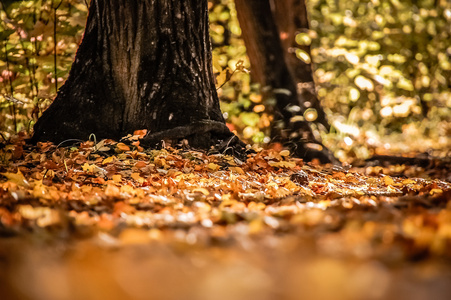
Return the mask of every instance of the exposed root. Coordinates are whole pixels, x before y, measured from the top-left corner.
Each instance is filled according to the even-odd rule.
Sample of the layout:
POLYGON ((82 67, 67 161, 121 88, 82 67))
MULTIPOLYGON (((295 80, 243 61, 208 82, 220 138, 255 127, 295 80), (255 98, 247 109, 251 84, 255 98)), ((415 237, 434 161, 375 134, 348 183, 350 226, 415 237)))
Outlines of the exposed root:
POLYGON ((245 160, 247 155, 246 150, 246 144, 241 141, 237 136, 233 134, 225 124, 226 123, 210 120, 202 120, 186 126, 181 126, 159 132, 149 134, 140 140, 142 145, 151 147, 160 144, 166 140, 176 141, 187 140, 190 146, 197 148, 201 148, 208 149, 213 146, 213 151, 223 154, 227 154, 235 156, 240 159, 245 160))
POLYGON ((365 161, 363 165, 414 165, 419 166, 425 168, 440 168, 449 167, 451 164, 451 158, 441 158, 430 156, 426 154, 420 154, 420 155, 413 157, 400 156, 392 155, 375 155, 369 158, 365 161))
POLYGON ((218 135, 233 135, 226 125, 221 122, 210 120, 202 120, 186 126, 181 126, 166 130, 154 133, 150 133, 145 136, 141 141, 142 144, 146 144, 148 145, 158 143, 164 140, 174 140, 185 139, 191 136, 196 135, 200 135, 212 132, 218 135))
POLYGON ((292 141, 287 144, 288 147, 294 155, 307 161, 312 161, 313 159, 317 159, 323 164, 327 163, 331 163, 337 165, 342 165, 337 158, 335 158, 331 151, 321 143, 317 141, 300 141, 295 141, 297 142, 292 141))

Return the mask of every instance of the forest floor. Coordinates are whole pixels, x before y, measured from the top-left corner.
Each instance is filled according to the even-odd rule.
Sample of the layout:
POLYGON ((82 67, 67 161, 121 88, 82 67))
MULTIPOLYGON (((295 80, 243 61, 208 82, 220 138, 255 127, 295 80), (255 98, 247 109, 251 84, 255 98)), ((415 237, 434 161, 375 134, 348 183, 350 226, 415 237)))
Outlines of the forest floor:
POLYGON ((288 151, 258 150, 244 162, 233 157, 187 150, 146 150, 139 146, 138 135, 120 143, 111 141, 86 142, 70 147, 41 143, 32 149, 20 139, 0 149, 0 292, 2 299, 291 299, 448 299, 451 292, 451 179, 449 158, 423 160, 422 166, 401 163, 381 166, 367 164, 362 167, 343 167, 305 163, 290 156, 288 151))

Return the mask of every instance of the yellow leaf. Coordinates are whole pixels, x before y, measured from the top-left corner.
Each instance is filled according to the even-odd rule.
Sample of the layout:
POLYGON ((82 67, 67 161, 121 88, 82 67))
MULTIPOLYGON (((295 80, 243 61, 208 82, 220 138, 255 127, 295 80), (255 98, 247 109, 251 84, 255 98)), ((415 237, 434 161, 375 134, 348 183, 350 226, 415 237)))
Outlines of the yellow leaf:
POLYGON ((356 77, 354 81, 357 86, 362 90, 364 90, 373 91, 374 87, 374 85, 372 81, 363 76, 360 75, 356 77))
POLYGON ((387 189, 388 192, 393 193, 397 193, 398 191, 395 187, 391 186, 388 186, 387 189))
POLYGON ((385 175, 384 180, 386 186, 392 185, 394 184, 394 180, 390 177, 389 176, 386 176, 385 175))
POLYGON ((215 55, 214 57, 213 55, 212 64, 213 62, 213 67, 215 70, 215 72, 220 72, 222 70, 222 66, 220 64, 219 60, 219 56, 215 55))
POLYGON ((406 185, 410 184, 414 184, 417 182, 411 179, 406 179, 404 180, 403 180, 402 184, 406 185))
POLYGON ((41 183, 43 182, 41 181, 37 181, 33 189, 33 197, 38 198, 42 198, 46 199, 48 198, 47 195, 48 194, 47 187, 41 183))
POLYGON ((288 150, 282 150, 279 154, 282 156, 289 156, 290 155, 290 151, 288 150))
POLYGON ((258 94, 251 94, 249 98, 252 102, 256 103, 260 103, 262 100, 262 95, 258 94))
POLYGON ((117 158, 114 156, 110 156, 103 160, 102 164, 107 164, 112 162, 117 158))
POLYGON ((431 195, 438 194, 442 194, 443 192, 443 190, 439 189, 433 189, 429 192, 431 195))
POLYGON ((296 56, 300 59, 307 64, 310 64, 311 60, 310 55, 306 52, 305 51, 300 49, 296 49, 296 56))
POLYGON ((114 175, 112 176, 112 180, 116 183, 120 183, 122 180, 122 176, 119 174, 114 175))
POLYGON ((220 166, 216 164, 212 163, 209 163, 207 167, 211 170, 214 171, 216 171, 220 169, 220 166))
POLYGON ((139 173, 132 173, 131 176, 133 179, 141 184, 144 182, 144 178, 141 177, 139 173))
POLYGON ((1 173, 1 175, 2 175, 8 179, 10 181, 20 186, 29 187, 29 183, 28 182, 20 171, 19 169, 17 173, 1 173))
POLYGON ((86 172, 93 172, 94 170, 94 165, 91 165, 87 163, 85 163, 82 167, 83 171, 86 172))

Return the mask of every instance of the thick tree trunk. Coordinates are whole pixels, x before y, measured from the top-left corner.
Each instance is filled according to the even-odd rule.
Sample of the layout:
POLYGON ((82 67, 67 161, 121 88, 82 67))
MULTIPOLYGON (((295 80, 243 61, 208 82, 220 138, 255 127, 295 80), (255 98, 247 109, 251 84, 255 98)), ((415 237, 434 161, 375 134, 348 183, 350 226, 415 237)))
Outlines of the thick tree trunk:
POLYGON ((54 102, 43 114, 36 124, 33 140, 60 142, 67 139, 87 139, 92 132, 98 138, 120 138, 139 129, 148 129, 150 135, 145 139, 149 143, 159 142, 159 139, 177 139, 186 138, 198 147, 208 147, 221 139, 233 136, 226 127, 219 106, 211 64, 211 49, 208 28, 208 15, 207 0, 142 0, 138 1, 120 0, 92 0, 84 38, 79 48, 68 80, 60 90, 54 102))
MULTIPOLYGON (((313 89, 302 89, 299 94, 293 71, 287 66, 292 62, 285 58, 285 51, 282 45, 272 8, 270 0, 235 0, 236 7, 244 41, 251 64, 251 68, 253 79, 258 82, 265 88, 269 88, 276 100, 275 124, 273 124, 273 140, 285 143, 289 146, 295 154, 308 160, 319 158, 324 162, 334 161, 333 157, 327 149, 320 145, 321 151, 311 149, 307 146, 309 142, 321 144, 316 141, 311 128, 309 122, 303 119, 303 114, 313 103, 312 98, 316 99, 313 80, 310 66, 306 65, 300 70, 304 84, 313 85, 313 89)), ((291 24, 287 27, 293 28, 291 24)), ((282 2, 286 0, 276 0, 282 2)))

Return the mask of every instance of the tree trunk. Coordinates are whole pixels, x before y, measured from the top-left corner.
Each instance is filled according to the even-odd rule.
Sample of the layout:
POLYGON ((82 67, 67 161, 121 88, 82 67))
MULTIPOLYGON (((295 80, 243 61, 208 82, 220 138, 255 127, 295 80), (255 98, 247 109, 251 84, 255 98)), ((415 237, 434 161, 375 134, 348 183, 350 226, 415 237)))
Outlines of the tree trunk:
POLYGON ((316 95, 315 84, 313 78, 312 65, 301 60, 297 57, 295 49, 298 48, 304 51, 311 57, 310 47, 296 43, 296 35, 301 32, 308 33, 309 25, 307 11, 305 0, 274 0, 274 16, 276 24, 279 30, 286 63, 297 84, 297 91, 301 100, 305 108, 309 107, 314 108, 317 112, 318 116, 315 122, 323 125, 328 131, 330 127, 325 113, 316 95))
MULTIPOLYGON (((279 35, 279 30, 276 24, 271 5, 270 0, 235 0, 236 7, 244 41, 251 64, 251 74, 254 80, 260 83, 264 89, 269 88, 276 100, 275 123, 272 130, 273 140, 282 142, 288 145, 295 154, 308 160, 318 158, 324 162, 335 161, 330 152, 315 139, 309 122, 303 119, 303 114, 312 104, 312 96, 316 99, 314 89, 304 89, 298 94, 297 83, 288 65, 292 61, 285 60, 285 53, 279 35), (309 142, 319 144, 320 151, 307 147, 309 142)), ((301 73, 306 83, 312 85, 313 81, 311 67, 303 66, 301 73)), ((286 0, 276 0, 282 2, 286 0)))
POLYGON ((60 142, 67 139, 87 139, 92 132, 98 138, 120 138, 139 129, 146 129, 150 132, 144 141, 154 144, 162 139, 178 139, 187 138, 193 146, 206 148, 222 139, 234 136, 226 127, 220 109, 211 64, 211 49, 209 37, 207 0, 142 0, 138 1, 120 0, 92 0, 84 38, 78 50, 69 78, 59 92, 54 102, 43 114, 34 127, 33 141, 45 141, 60 142))
MULTIPOLYGON (((236 0, 235 3, 242 32, 242 36, 245 42, 246 48, 251 64, 251 73, 253 79, 261 84, 263 89, 269 88, 276 99, 276 120, 282 121, 284 130, 278 133, 282 139, 288 138, 291 133, 287 131, 291 124, 290 119, 295 115, 296 107, 299 105, 297 97, 296 84, 283 58, 283 50, 281 45, 278 31, 272 14, 269 0, 236 0)), ((307 122, 296 122, 302 129, 303 138, 312 138, 311 130, 307 122)))

